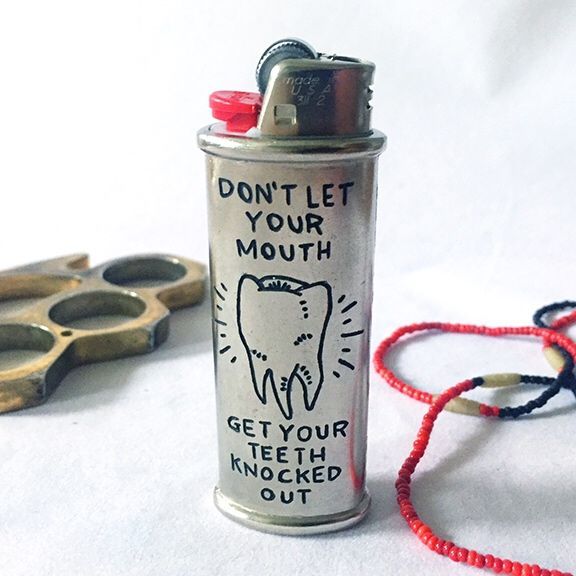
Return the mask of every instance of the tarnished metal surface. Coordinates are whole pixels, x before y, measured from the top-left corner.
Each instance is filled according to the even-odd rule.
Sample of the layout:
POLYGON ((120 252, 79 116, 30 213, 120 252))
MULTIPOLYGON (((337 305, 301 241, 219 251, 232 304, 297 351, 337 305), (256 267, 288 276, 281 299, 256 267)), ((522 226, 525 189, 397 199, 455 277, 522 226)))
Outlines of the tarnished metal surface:
POLYGON ((38 358, 7 369, 0 369, 0 413, 22 409, 43 403, 73 367, 84 364, 151 352, 167 339, 170 311, 200 302, 204 296, 205 266, 193 261, 166 255, 146 255, 121 258, 90 269, 87 255, 72 255, 29 265, 0 273, 0 301, 38 298, 22 311, 0 315, 0 352, 30 350, 42 353, 38 358), (93 328, 80 322, 84 319, 109 316, 121 317, 122 322, 111 326, 93 328))
POLYGON ((372 131, 370 125, 372 109, 370 103, 372 94, 371 87, 375 67, 372 63, 351 58, 321 55, 318 59, 291 59, 282 61, 275 65, 271 72, 263 103, 258 126, 264 136, 300 136, 324 137, 369 135, 372 131))

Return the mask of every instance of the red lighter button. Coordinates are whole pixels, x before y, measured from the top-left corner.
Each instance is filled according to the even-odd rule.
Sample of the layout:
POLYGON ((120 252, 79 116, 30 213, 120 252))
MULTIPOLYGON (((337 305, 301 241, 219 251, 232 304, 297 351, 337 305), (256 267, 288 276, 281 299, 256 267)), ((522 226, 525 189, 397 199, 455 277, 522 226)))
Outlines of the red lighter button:
POLYGON ((245 132, 257 125, 262 103, 262 96, 258 93, 234 91, 216 91, 210 95, 210 107, 214 118, 225 121, 228 130, 234 132, 245 132))

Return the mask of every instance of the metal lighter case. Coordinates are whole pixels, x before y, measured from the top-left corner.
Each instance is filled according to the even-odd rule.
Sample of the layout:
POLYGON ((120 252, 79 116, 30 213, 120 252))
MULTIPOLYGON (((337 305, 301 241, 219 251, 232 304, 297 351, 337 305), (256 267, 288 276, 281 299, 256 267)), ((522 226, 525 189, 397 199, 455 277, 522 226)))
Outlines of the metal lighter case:
POLYGON ((375 223, 377 159, 385 144, 385 136, 370 127, 373 64, 351 58, 277 51, 274 46, 297 47, 298 41, 287 40, 270 47, 272 58, 261 105, 256 95, 243 93, 217 93, 212 100, 230 108, 219 115, 230 122, 213 124, 199 132, 199 145, 206 154, 208 182, 213 332, 216 381, 220 479, 215 492, 215 504, 227 517, 266 532, 297 534, 327 532, 350 526, 363 519, 370 503, 365 484, 369 351, 375 223))

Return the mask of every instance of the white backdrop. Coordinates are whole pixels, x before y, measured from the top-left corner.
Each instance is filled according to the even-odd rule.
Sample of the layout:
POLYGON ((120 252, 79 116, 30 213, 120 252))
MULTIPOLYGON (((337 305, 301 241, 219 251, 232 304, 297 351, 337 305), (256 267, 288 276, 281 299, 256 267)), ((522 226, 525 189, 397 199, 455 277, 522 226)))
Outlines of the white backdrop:
MULTIPOLYGON (((195 144, 195 130, 211 121, 206 98, 215 89, 254 89, 253 71, 261 51, 285 35, 305 38, 319 50, 370 59, 377 64, 373 124, 389 136, 389 149, 381 158, 373 343, 401 324, 423 319, 525 325, 536 307, 558 299, 576 298, 574 187, 576 180, 576 3, 572 0, 487 0, 483 2, 411 0, 251 2, 131 1, 4 1, 0 5, 0 269, 85 250, 95 263, 131 253, 166 252, 208 261, 203 159, 195 144)), ((433 555, 410 535, 394 506, 393 477, 408 451, 424 408, 389 390, 373 373, 369 450, 369 483, 375 504, 365 524, 341 534, 302 539, 260 535, 225 520, 211 506, 211 490, 217 473, 208 306, 176 314, 170 341, 154 355, 76 369, 44 407, 0 417, 0 570, 2 576, 251 574, 466 574, 474 571, 433 555)), ((541 417, 514 423, 493 423, 449 415, 443 418, 415 487, 416 500, 430 524, 459 544, 546 566, 575 570, 576 464, 573 454, 576 419, 567 392, 541 417)), ((497 370, 550 373, 534 342, 486 342, 473 337, 443 337, 421 339, 394 359, 399 371, 427 389, 440 389, 463 378, 497 370)), ((528 397, 524 394, 498 399, 513 402, 528 397)))

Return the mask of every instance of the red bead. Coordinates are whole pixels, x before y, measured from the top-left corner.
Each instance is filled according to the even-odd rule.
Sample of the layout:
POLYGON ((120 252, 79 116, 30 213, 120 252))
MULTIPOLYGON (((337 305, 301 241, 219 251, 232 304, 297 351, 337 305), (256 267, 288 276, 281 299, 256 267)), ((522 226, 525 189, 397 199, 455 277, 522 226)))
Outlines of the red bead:
POLYGON ((467 560, 468 554, 469 551, 465 548, 460 548, 458 553, 459 561, 464 562, 468 561, 467 560))
POLYGON ((449 552, 448 557, 452 560, 456 562, 460 561, 459 557, 459 553, 460 549, 456 546, 453 546, 449 552))
POLYGON ((422 524, 422 526, 420 526, 416 533, 419 538, 421 538, 424 534, 432 532, 431 531, 431 530, 426 524, 422 524))
POLYGON ((446 556, 448 556, 451 550, 455 547, 454 543, 450 541, 445 541, 442 547, 442 554, 446 556))
POLYGON ((413 532, 417 534, 417 530, 423 525, 423 523, 420 519, 416 518, 409 522, 409 525, 413 532))
POLYGON ((426 532, 420 536, 420 539, 423 544, 427 545, 428 542, 430 538, 432 538, 433 535, 429 532, 426 532))

